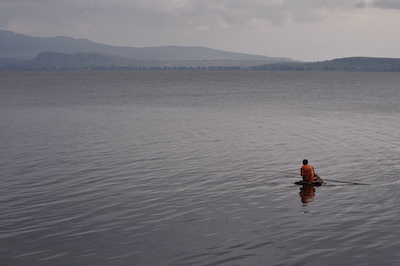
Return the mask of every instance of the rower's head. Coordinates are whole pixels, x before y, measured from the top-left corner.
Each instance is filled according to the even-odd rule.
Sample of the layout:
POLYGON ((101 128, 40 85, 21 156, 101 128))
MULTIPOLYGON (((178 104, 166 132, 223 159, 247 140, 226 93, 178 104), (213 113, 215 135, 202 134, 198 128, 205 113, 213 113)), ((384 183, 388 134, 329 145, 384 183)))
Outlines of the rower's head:
POLYGON ((306 159, 303 160, 303 165, 307 165, 308 164, 308 160, 306 159))

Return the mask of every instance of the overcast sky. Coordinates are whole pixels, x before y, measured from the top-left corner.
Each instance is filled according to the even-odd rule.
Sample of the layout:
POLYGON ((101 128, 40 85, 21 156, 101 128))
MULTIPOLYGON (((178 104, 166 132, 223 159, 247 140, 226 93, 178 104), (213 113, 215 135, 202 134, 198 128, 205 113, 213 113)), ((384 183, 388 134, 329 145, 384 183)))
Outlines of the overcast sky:
POLYGON ((389 57, 400 58, 400 0, 0 0, 0 29, 33 36, 45 37, 66 36, 77 38, 86 38, 95 42, 113 45, 137 47, 170 45, 189 46, 200 46, 229 51, 280 57, 286 57, 306 61, 319 61, 354 56, 389 57))

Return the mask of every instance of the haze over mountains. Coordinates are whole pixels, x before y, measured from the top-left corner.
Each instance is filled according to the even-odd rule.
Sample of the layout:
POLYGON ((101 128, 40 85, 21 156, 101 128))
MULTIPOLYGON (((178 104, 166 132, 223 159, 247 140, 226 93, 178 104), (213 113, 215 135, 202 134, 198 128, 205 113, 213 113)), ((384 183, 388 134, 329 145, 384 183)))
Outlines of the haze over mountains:
POLYGON ((86 39, 76 39, 69 37, 35 37, 19 34, 9 31, 0 30, 0 70, 69 70, 102 69, 116 70, 121 69, 234 69, 261 70, 295 70, 364 71, 400 71, 400 59, 384 58, 356 57, 336 59, 328 61, 305 63, 282 57, 273 57, 230 52, 201 47, 191 47, 169 46, 136 48, 132 47, 121 47, 95 43, 86 39))
POLYGON ((33 37, 15 33, 8 31, 0 30, 0 58, 19 58, 32 59, 39 54, 43 52, 66 53, 96 53, 107 54, 124 58, 139 60, 249 60, 275 62, 288 62, 294 60, 287 58, 269 57, 267 56, 228 52, 202 47, 183 47, 173 46, 151 47, 136 48, 132 47, 121 47, 95 43, 86 39, 76 39, 68 37, 52 37, 48 38, 38 37, 33 37))

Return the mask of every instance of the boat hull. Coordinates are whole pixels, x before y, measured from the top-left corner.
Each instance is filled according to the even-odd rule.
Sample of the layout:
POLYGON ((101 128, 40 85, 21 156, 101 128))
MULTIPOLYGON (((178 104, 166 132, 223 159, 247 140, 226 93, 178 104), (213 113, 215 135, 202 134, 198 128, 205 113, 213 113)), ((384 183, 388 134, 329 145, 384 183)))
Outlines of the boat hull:
POLYGON ((324 184, 324 181, 318 176, 317 175, 314 179, 314 182, 310 182, 302 180, 300 181, 295 182, 296 185, 305 185, 320 186, 324 184))

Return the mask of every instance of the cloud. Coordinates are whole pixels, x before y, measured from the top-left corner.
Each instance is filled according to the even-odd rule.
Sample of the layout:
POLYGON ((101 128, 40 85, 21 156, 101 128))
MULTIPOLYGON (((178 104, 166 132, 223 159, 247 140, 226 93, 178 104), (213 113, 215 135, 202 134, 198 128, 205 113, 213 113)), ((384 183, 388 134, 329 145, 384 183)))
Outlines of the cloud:
MULTIPOLYGON (((0 28, 34 36, 49 37, 62 35, 77 38, 86 38, 96 42, 122 46, 151 46, 172 45, 203 46, 232 51, 302 58, 317 55, 314 47, 318 45, 326 51, 341 49, 356 46, 356 51, 377 34, 382 34, 380 39, 389 38, 394 45, 400 44, 393 34, 397 29, 398 19, 396 12, 388 12, 388 9, 399 9, 400 1, 378 0, 210 0, 41 0, 0 0, 0 28), (349 39, 342 48, 332 43, 336 40, 343 39, 344 31, 349 39), (364 43, 356 45, 361 38, 361 34, 365 34, 364 43), (380 24, 383 29, 370 30, 380 24), (296 42, 292 41, 296 35, 296 42), (385 31, 391 31, 390 35, 385 31), (304 51, 309 50, 308 54, 304 51)), ((324 59, 328 54, 322 54, 324 59)))
POLYGON ((396 0, 376 0, 372 2, 372 6, 374 7, 386 9, 400 9, 400 1, 396 0))
POLYGON ((357 3, 354 5, 358 8, 366 8, 367 7, 367 3, 365 1, 361 1, 357 3))
POLYGON ((145 27, 175 28, 202 29, 208 28, 212 30, 228 30, 245 27, 269 26, 274 27, 284 27, 293 21, 296 22, 311 23, 323 20, 329 12, 340 9, 349 9, 354 1, 344 0, 327 1, 315 0, 217 0, 118 0, 111 1, 99 0, 0 0, 0 17, 7 17, 2 19, 3 25, 23 21, 34 20, 36 24, 41 22, 49 24, 44 28, 51 28, 53 23, 57 25, 62 23, 67 27, 75 26, 77 20, 84 24, 97 23, 100 19, 109 20, 109 25, 117 22, 145 27), (5 16, 11 12, 14 16, 5 16))
POLYGON ((365 1, 361 1, 356 4, 356 7, 360 8, 364 8, 368 7, 386 9, 400 9, 400 1, 396 0, 376 0, 369 2, 365 1))

